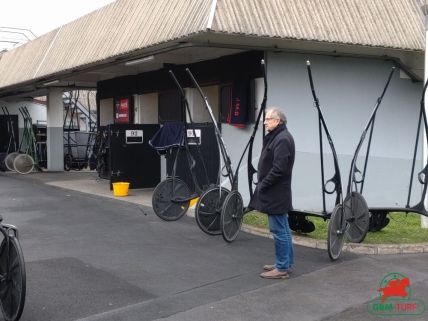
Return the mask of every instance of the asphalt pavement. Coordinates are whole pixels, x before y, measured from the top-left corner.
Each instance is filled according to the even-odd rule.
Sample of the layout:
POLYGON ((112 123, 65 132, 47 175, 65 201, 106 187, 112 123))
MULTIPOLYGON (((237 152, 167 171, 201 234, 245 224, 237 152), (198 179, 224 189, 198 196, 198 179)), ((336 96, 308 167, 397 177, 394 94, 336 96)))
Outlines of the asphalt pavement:
MULTIPOLYGON (((231 244, 226 244, 220 236, 209 236, 200 231, 193 218, 185 217, 172 223, 159 220, 150 207, 49 185, 28 176, 0 173, 0 212, 6 222, 18 226, 27 269, 27 295, 22 321, 157 320, 215 321, 252 320, 388 320, 368 313, 367 303, 379 296, 378 285, 389 272, 399 272, 411 279, 412 296, 428 305, 428 254, 369 256, 345 253, 339 261, 331 262, 325 250, 295 246, 296 264, 289 280, 266 280, 259 277, 263 265, 273 262, 273 240, 241 232, 237 240, 231 244)), ((427 320, 428 316, 425 311, 421 316, 398 316, 407 320, 427 320)))

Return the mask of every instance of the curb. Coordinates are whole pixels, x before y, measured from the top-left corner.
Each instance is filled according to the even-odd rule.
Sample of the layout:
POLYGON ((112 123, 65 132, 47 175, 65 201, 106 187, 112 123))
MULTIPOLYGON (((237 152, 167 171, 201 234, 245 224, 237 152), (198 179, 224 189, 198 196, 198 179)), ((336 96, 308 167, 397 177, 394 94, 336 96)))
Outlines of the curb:
MULTIPOLYGON (((400 244, 371 244, 349 243, 345 243, 343 247, 343 251, 352 253, 373 255, 396 254, 428 253, 428 243, 400 244)), ((298 235, 293 235, 293 243, 297 245, 313 248, 327 250, 327 240, 318 240, 298 235)), ((241 230, 251 234, 258 235, 264 237, 272 238, 269 231, 265 229, 254 227, 249 225, 243 224, 241 230)))
MULTIPOLYGON (((405 254, 428 253, 428 243, 400 244, 371 244, 349 243, 345 243, 342 250, 344 252, 349 252, 359 254, 375 255, 396 254, 405 254)), ((293 231, 293 243, 297 245, 318 249, 327 250, 327 240, 319 240, 297 235, 293 231)), ((245 224, 242 223, 241 230, 250 234, 256 235, 272 239, 270 232, 266 229, 260 228, 245 224)), ((195 208, 193 207, 188 209, 187 215, 191 217, 195 217, 195 208)))

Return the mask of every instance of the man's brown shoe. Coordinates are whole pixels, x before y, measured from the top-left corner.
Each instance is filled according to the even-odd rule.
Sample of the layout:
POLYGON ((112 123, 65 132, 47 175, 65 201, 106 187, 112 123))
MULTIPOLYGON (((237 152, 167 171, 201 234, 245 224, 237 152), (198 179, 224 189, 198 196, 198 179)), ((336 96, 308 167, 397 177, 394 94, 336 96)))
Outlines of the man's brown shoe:
POLYGON ((273 279, 287 279, 289 278, 289 274, 285 271, 284 272, 278 271, 275 267, 273 270, 261 273, 260 275, 262 278, 273 279))
MULTIPOLYGON (((264 265, 263 268, 263 270, 267 271, 271 271, 275 269, 275 265, 264 265)), ((294 271, 293 270, 291 267, 287 270, 288 274, 290 274, 294 271)))
POLYGON ((263 268, 263 270, 267 271, 271 271, 275 269, 275 265, 264 265, 263 268))

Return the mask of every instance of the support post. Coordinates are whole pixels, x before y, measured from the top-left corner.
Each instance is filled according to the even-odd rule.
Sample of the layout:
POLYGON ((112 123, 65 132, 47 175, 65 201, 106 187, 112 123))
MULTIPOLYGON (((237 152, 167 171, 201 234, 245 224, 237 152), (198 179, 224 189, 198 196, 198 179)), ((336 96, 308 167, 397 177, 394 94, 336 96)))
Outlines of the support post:
POLYGON ((64 109, 63 104, 62 89, 49 89, 47 100, 47 171, 64 171, 64 153, 63 130, 63 111, 64 109))

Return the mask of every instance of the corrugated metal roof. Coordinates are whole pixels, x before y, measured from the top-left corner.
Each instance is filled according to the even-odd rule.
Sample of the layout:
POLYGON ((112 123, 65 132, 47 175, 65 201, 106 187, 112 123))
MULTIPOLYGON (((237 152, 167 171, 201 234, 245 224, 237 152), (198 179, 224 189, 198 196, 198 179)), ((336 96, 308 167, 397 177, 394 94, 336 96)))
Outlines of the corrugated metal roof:
POLYGON ((41 78, 78 67, 96 63, 104 60, 203 32, 247 35, 261 37, 305 40, 421 51, 424 47, 424 31, 423 16, 418 4, 421 0, 118 0, 113 3, 78 19, 26 44, 0 56, 0 88, 9 86, 41 78), (211 9, 215 7, 214 15, 211 9))
POLYGON ((424 50, 424 18, 418 0, 239 0, 218 0, 217 8, 212 27, 214 31, 220 32, 267 37, 272 37, 351 44, 413 50, 424 50))
POLYGON ((0 87, 4 87, 15 83, 42 77, 47 75, 85 65, 130 52, 191 35, 206 29, 211 1, 203 0, 187 0, 183 1, 161 0, 119 0, 111 4, 78 19, 35 40, 5 54, 0 61, 0 87), (17 69, 17 64, 23 67, 17 69))

